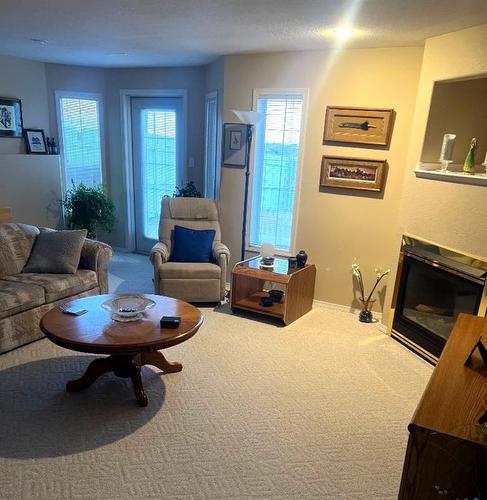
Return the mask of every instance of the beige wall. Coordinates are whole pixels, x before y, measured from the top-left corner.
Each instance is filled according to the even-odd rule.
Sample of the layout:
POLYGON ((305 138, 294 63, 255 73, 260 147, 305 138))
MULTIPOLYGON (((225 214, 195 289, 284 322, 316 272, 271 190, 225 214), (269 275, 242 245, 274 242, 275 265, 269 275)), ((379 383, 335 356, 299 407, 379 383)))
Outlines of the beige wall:
MULTIPOLYGON (((44 129, 47 136, 49 133, 49 115, 46 97, 47 97, 45 67, 43 63, 4 56, 0 56, 0 97, 13 97, 20 98, 22 102, 23 120, 24 127, 44 129)), ((8 154, 25 153, 25 147, 24 140, 20 138, 0 137, 0 154, 8 154)))
MULTIPOLYGON (((396 246, 390 261, 397 262, 401 233, 407 232, 461 251, 487 257, 487 191, 485 186, 477 186, 416 178, 413 172, 421 154, 434 82, 440 80, 460 78, 487 73, 487 24, 430 39, 426 42, 408 155, 404 181, 403 195, 400 207, 399 222, 393 239, 396 246)), ((388 290, 385 312, 390 303, 392 287, 388 290)), ((477 97, 485 101, 486 95, 477 97)))
MULTIPOLYGON (((394 240, 401 188, 422 57, 422 47, 411 48, 344 50, 338 53, 320 51, 280 53, 225 57, 224 121, 236 121, 230 109, 252 109, 252 88, 309 88, 309 97, 297 230, 297 250, 305 249, 318 270, 315 298, 323 301, 356 306, 352 285, 351 265, 355 258, 363 267, 368 284, 373 280, 374 267, 389 267, 394 240), (325 110, 327 105, 395 108, 397 115, 390 150, 329 146, 322 146, 322 140, 325 110), (386 159, 390 165, 384 195, 330 190, 320 192, 319 185, 321 158, 323 154, 375 159, 386 159)), ((230 246, 234 263, 239 256, 243 199, 244 171, 223 167, 221 192, 223 240, 230 246)))
POLYGON ((8 155, 0 155, 0 206, 8 206, 12 208, 13 221, 41 226, 59 227, 61 212, 59 202, 61 198, 61 176, 59 156, 10 154, 8 155))
POLYGON ((463 164, 473 136, 477 138, 479 146, 476 154, 477 164, 484 160, 487 149, 487 78, 477 78, 473 79, 457 81, 437 82, 434 87, 421 157, 422 162, 437 162, 440 154, 444 133, 453 133, 457 135, 453 154, 453 162, 463 164))

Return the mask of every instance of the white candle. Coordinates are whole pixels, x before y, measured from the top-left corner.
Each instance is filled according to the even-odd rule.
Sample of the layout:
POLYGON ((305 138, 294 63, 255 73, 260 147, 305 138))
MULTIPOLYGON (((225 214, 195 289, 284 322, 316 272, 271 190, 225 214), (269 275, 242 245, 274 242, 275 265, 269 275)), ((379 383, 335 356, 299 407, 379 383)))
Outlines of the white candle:
POLYGON ((440 162, 448 161, 452 161, 453 149, 455 144, 456 134, 445 134, 444 136, 440 154, 440 162))
POLYGON ((482 165, 487 167, 487 151, 485 157, 483 164, 482 165))

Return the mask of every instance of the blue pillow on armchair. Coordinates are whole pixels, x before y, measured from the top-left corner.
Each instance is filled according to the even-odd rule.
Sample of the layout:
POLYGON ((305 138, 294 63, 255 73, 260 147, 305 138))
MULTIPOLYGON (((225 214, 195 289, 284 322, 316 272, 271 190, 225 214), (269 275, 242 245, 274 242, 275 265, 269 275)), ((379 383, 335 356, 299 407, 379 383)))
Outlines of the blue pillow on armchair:
POLYGON ((177 225, 174 226, 173 243, 173 247, 170 260, 173 262, 212 262, 212 247, 216 232, 214 229, 208 230, 195 230, 177 225))

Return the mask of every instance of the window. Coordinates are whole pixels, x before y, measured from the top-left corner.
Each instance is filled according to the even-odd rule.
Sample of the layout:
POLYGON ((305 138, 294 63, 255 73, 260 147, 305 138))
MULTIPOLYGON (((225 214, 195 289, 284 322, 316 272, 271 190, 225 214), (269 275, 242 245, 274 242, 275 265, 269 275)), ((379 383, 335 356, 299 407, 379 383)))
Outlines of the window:
POLYGON ((76 185, 82 182, 89 187, 102 182, 102 163, 100 114, 101 101, 100 97, 77 94, 70 94, 62 92, 57 92, 58 121, 60 134, 60 144, 64 167, 64 180, 65 188, 69 189, 74 181, 76 185))
POLYGON ((260 247, 264 242, 272 243, 276 249, 284 253, 292 252, 294 232, 296 196, 300 159, 301 139, 305 93, 285 92, 258 92, 256 98, 256 109, 263 117, 256 127, 255 136, 255 155, 253 172, 250 226, 250 247, 260 247))
POLYGON ((206 95, 205 126, 205 197, 215 199, 217 198, 217 173, 218 163, 217 159, 218 123, 218 97, 217 92, 213 92, 206 95))

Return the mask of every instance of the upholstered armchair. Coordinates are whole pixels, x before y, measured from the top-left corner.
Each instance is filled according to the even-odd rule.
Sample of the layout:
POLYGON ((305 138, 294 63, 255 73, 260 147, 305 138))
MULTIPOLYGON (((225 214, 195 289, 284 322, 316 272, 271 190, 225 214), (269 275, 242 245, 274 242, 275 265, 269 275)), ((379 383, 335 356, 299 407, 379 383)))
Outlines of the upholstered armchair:
POLYGON ((213 200, 201 198, 184 198, 162 198, 159 231, 159 241, 151 250, 150 259, 154 267, 154 285, 155 293, 176 298, 190 302, 215 302, 223 300, 225 293, 226 278, 230 255, 228 248, 221 241, 221 232, 217 206, 213 200), (174 229, 176 225, 196 230, 215 229, 215 235, 212 251, 212 262, 171 262, 174 229))

